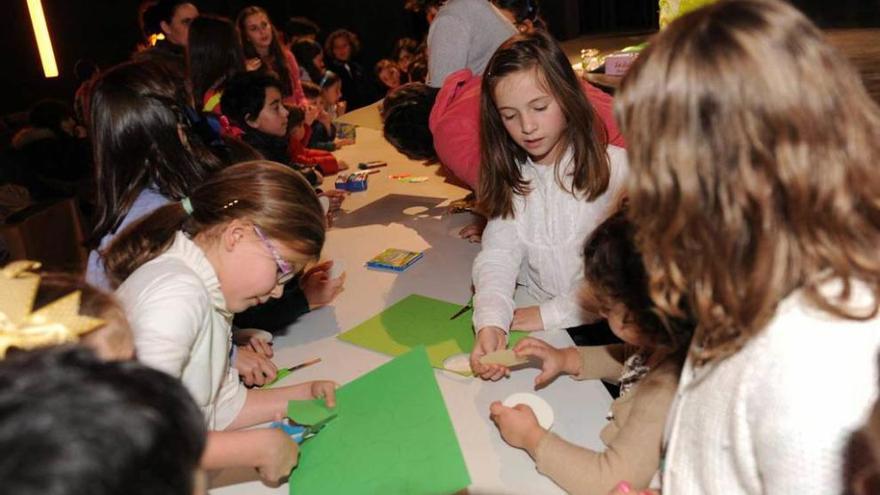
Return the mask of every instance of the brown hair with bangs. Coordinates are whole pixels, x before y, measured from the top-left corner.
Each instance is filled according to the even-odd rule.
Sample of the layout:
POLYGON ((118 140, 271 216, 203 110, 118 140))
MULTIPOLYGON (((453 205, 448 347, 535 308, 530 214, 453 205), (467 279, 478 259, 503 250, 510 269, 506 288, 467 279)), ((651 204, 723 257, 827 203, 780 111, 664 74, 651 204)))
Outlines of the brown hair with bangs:
POLYGON ((637 228, 637 240, 649 274, 652 298, 660 309, 675 316, 690 307, 698 323, 692 353, 698 364, 731 356, 768 324, 780 302, 796 289, 819 310, 844 319, 864 320, 876 317, 880 292, 880 176, 875 169, 880 153, 880 111, 867 94, 857 73, 824 39, 820 31, 795 9, 783 2, 767 0, 724 0, 674 21, 639 58, 623 82, 617 101, 617 114, 627 140, 630 167, 629 216, 637 228), (867 285, 871 296, 870 304, 857 307, 851 298, 855 283, 867 285), (840 284, 833 294, 828 290, 827 281, 840 284))
POLYGON ((193 210, 190 215, 185 212, 180 202, 171 203, 160 208, 118 235, 105 254, 106 267, 113 283, 118 285, 140 266, 165 252, 173 242, 175 233, 180 230, 192 237, 212 230, 236 219, 246 220, 255 224, 269 237, 308 257, 318 259, 325 240, 325 219, 322 208, 313 189, 299 173, 278 163, 266 161, 242 162, 219 171, 193 190, 189 198, 193 210))
MULTIPOLYGON (((513 194, 526 196, 530 190, 528 181, 523 180, 519 165, 527 159, 527 153, 515 143, 505 128, 495 102, 495 90, 499 82, 508 75, 522 71, 536 70, 540 81, 559 105, 568 123, 563 144, 573 149, 575 164, 572 173, 573 195, 582 194, 585 200, 594 200, 604 193, 608 186, 610 178, 609 160, 606 151, 608 138, 604 126, 599 122, 591 105, 585 96, 569 61, 555 40, 545 33, 537 32, 531 34, 514 36, 499 47, 491 59, 482 80, 480 135, 481 166, 478 193, 479 208, 490 218, 513 216, 513 194)), ((555 169, 557 180, 561 184, 558 162, 555 169)))

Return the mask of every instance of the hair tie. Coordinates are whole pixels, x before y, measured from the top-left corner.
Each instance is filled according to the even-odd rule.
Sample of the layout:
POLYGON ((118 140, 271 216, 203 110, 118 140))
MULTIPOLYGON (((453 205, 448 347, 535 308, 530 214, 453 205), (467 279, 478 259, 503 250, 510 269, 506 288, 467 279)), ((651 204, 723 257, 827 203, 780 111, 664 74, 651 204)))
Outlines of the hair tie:
POLYGON ((324 89, 326 83, 331 75, 335 75, 332 71, 328 70, 325 70, 324 74, 320 81, 319 86, 322 89, 324 89))
POLYGON ((185 197, 179 201, 183 209, 186 213, 188 215, 192 215, 194 210, 191 201, 189 197, 185 197))

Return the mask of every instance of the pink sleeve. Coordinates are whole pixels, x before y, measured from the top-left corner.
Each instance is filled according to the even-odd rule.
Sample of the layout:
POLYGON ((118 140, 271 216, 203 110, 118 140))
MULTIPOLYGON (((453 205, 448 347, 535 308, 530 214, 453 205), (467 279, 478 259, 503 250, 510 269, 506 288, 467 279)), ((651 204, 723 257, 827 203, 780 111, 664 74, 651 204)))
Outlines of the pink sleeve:
POLYGON ((307 100, 304 94, 299 76, 300 70, 297 62, 291 51, 284 49, 284 55, 287 61, 289 72, 292 91, 292 95, 293 103, 298 106, 304 106, 307 104, 307 100))
POLYGON ((476 190, 478 183, 480 158, 479 139, 479 128, 472 122, 467 122, 461 118, 453 121, 447 121, 439 123, 433 133, 434 146, 441 163, 447 168, 459 179, 466 183, 472 190, 476 190))
POLYGON ((624 148, 626 144, 614 117, 613 104, 613 97, 585 81, 581 81, 582 86, 584 93, 596 112, 599 119, 604 125, 607 131, 609 144, 624 148))

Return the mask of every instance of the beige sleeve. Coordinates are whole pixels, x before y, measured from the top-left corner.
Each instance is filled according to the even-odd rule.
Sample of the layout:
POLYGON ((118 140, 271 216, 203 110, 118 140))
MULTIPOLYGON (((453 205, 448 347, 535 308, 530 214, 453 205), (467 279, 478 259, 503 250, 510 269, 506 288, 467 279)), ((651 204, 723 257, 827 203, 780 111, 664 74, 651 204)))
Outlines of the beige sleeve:
POLYGON ((615 383, 619 381, 621 375, 623 370, 623 363, 625 359, 625 344, 613 344, 615 345, 597 346, 582 346, 577 348, 582 364, 582 370, 580 374, 573 376, 576 380, 599 379, 615 383))
POLYGON ((611 491, 620 480, 627 480, 637 489, 647 488, 653 476, 659 467, 662 436, 666 417, 677 387, 678 377, 678 366, 662 366, 648 374, 632 393, 638 394, 631 399, 632 409, 617 435, 602 453, 572 444, 552 433, 546 434, 537 447, 535 455, 536 466, 539 472, 549 477, 567 492, 576 495, 604 495, 611 491))

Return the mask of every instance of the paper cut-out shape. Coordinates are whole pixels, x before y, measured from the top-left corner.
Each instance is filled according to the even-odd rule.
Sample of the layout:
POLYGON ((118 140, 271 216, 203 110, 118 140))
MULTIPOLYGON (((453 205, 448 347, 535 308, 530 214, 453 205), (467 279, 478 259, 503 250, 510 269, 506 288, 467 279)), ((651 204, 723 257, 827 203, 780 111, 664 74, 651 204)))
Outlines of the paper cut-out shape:
POLYGON ((496 364, 508 367, 513 367, 528 363, 528 359, 524 357, 517 357, 512 349, 505 349, 503 350, 498 350, 487 354, 480 358, 480 362, 485 365, 496 364))
MULTIPOLYGON (((461 309, 461 305, 419 295, 413 294, 396 303, 377 315, 346 332, 339 335, 339 339, 379 352, 394 356, 400 355, 419 345, 425 345, 431 366, 444 370, 444 360, 455 354, 464 353, 469 354, 474 347, 474 334, 472 328, 472 309, 450 321, 451 316, 461 309)), ((528 334, 525 332, 511 332, 509 338, 511 347, 528 334)))
POLYGON ((355 494, 400 493, 437 494, 453 493, 469 485, 470 478, 442 396, 429 363, 425 349, 420 347, 385 364, 337 389, 337 416, 311 440, 302 444, 299 463, 290 476, 290 494, 355 494))

